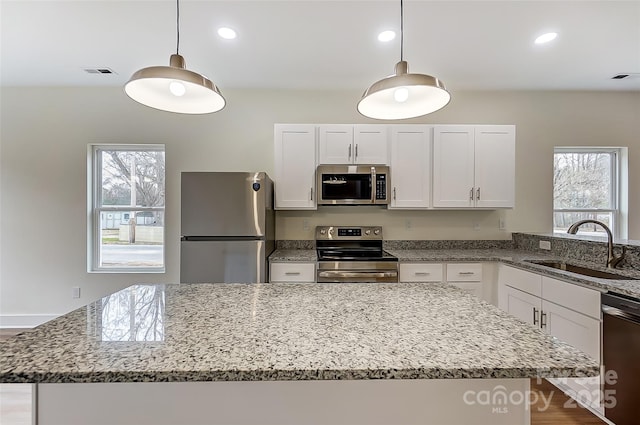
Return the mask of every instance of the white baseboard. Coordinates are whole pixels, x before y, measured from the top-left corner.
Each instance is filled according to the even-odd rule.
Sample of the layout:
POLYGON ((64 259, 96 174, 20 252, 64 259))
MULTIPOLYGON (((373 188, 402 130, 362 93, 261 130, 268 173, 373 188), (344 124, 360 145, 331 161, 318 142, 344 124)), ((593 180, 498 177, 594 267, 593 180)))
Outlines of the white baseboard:
POLYGON ((22 314, 9 314, 5 315, 0 315, 0 328, 32 328, 56 318, 60 315, 48 314, 36 314, 32 315, 22 314))

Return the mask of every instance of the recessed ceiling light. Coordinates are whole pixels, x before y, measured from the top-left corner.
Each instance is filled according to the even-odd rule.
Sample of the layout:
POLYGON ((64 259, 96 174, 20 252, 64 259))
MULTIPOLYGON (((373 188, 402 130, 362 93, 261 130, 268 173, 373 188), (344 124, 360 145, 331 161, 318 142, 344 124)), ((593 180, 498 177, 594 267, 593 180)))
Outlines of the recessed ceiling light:
POLYGON ((218 29, 218 35, 223 38, 226 39, 235 39, 237 36, 236 32, 232 29, 227 27, 223 27, 218 29))
POLYGON ((388 42, 394 39, 396 35, 397 34, 393 31, 392 30, 388 30, 381 32, 378 36, 378 40, 382 42, 388 42))
POLYGON ((555 32, 550 32, 541 35, 535 39, 535 44, 542 44, 547 43, 555 39, 557 39, 556 38, 558 34, 555 32))

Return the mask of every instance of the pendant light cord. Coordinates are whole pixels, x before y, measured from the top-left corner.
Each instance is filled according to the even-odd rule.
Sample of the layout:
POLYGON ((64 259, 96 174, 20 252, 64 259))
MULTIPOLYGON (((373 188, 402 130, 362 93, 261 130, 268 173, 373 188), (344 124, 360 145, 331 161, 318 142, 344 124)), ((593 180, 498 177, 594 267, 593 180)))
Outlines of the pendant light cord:
POLYGON ((404 35, 404 23, 403 4, 403 0, 400 0, 400 4, 401 30, 401 54, 400 61, 403 61, 404 35))
POLYGON ((179 22, 180 18, 179 5, 179 0, 176 0, 176 25, 177 33, 176 50, 176 54, 180 55, 179 54, 180 32, 180 27, 179 22))

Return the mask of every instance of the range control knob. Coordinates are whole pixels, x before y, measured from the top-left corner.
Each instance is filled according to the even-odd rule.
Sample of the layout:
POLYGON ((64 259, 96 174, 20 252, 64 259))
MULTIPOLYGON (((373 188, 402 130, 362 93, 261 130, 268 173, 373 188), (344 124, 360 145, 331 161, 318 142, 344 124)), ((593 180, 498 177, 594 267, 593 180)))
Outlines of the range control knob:
POLYGON ((365 232, 366 235, 370 235, 371 231, 370 229, 367 229, 365 232))
POLYGON ((376 229, 375 231, 374 229, 374 234, 377 235, 381 234, 380 233, 380 229, 376 229))
POLYGON ((326 229, 320 229, 320 233, 321 235, 325 235, 326 233, 326 229))
POLYGON ((329 234, 333 234, 334 233, 334 229, 332 228, 328 230, 329 234))

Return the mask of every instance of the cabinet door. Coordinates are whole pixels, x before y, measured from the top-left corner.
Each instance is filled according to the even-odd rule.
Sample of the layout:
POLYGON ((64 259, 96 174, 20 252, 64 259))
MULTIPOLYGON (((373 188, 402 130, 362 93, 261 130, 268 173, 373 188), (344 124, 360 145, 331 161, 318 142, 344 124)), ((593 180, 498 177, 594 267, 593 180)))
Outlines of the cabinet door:
POLYGON ((534 296, 514 288, 505 285, 504 290, 504 305, 500 307, 517 318, 535 326, 539 328, 540 324, 541 301, 540 298, 534 296))
POLYGON ((431 128, 427 126, 412 125, 410 126, 392 126, 391 131, 391 163, 390 167, 391 177, 391 202, 388 209, 424 209, 430 207, 431 166, 431 128))
POLYGON ((354 162, 355 154, 353 144, 353 125, 337 125, 323 125, 319 127, 319 164, 350 164, 354 162))
POLYGON ((274 163, 275 167, 275 209, 316 209, 315 189, 316 149, 316 134, 314 125, 276 124, 275 129, 274 163))
POLYGON ((542 305, 543 315, 541 319, 543 328, 550 334, 585 352, 598 361, 600 360, 600 321, 551 302, 542 299, 542 305))
POLYGON ((433 207, 468 208, 474 206, 474 126, 434 126, 433 153, 433 207))
POLYGON ((476 126, 475 131, 475 203, 476 207, 489 208, 514 208, 515 200, 515 126, 504 125, 506 126, 476 126))
POLYGON ((354 162, 358 164, 380 164, 389 165, 389 156, 388 127, 385 125, 355 125, 354 128, 353 140, 354 162))
MULTIPOLYGON (((568 309, 554 303, 543 300, 542 305, 543 314, 541 320, 544 328, 550 334, 588 354, 597 361, 601 363, 600 352, 600 320, 595 319, 568 309)), ((567 387, 572 398, 577 399, 597 410, 600 409, 600 377, 590 377, 588 378, 568 378, 550 379, 551 382, 563 389, 567 387)))

